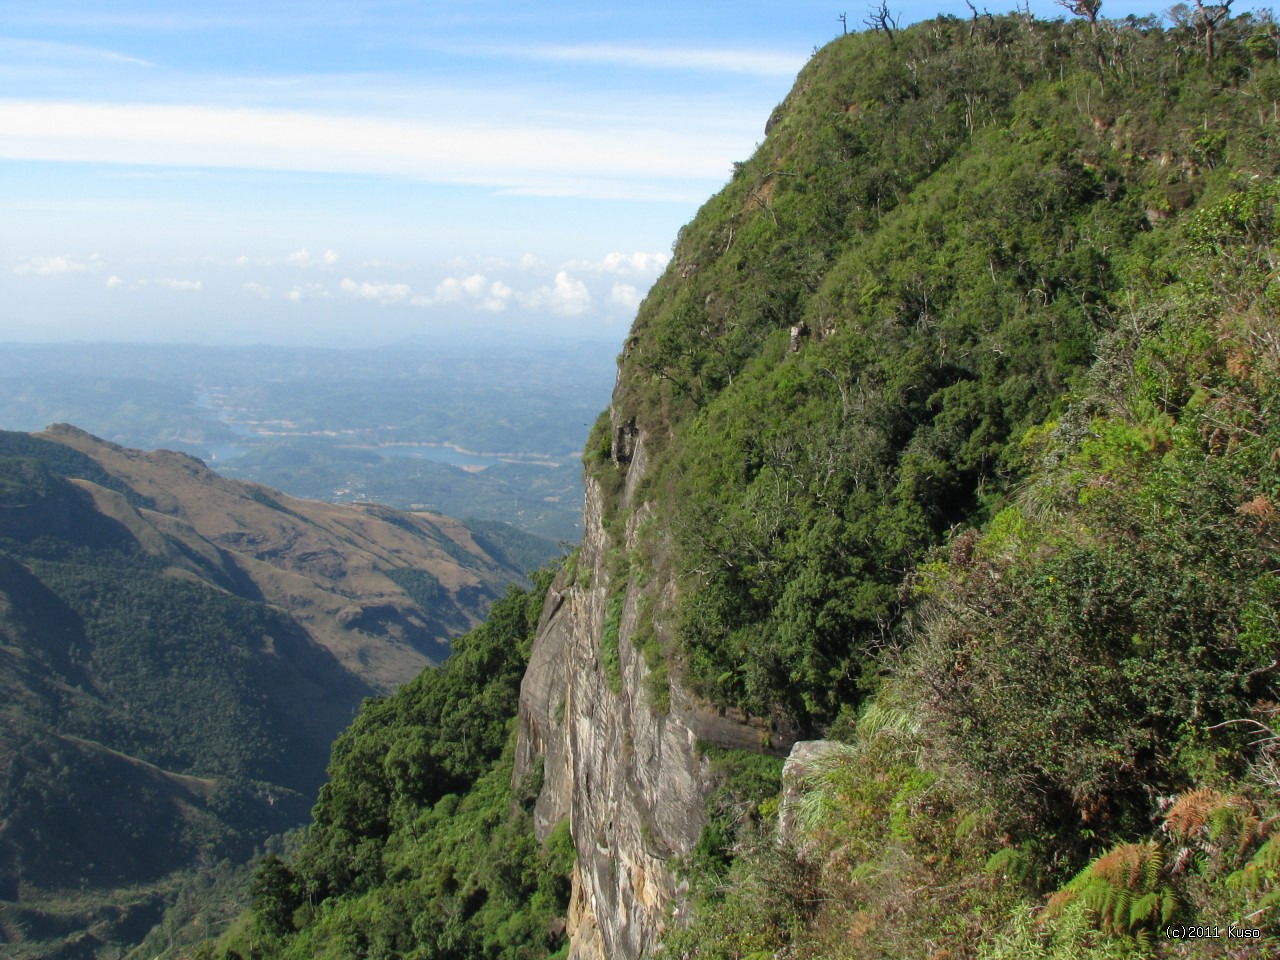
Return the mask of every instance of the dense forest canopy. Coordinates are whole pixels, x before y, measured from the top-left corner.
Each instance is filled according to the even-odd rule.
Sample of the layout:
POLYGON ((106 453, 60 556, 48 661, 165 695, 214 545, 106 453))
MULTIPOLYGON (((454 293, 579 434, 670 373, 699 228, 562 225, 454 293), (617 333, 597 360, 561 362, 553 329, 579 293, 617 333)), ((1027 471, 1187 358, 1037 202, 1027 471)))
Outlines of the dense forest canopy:
POLYGON ((291 860, 270 856, 258 867, 253 889, 253 912, 232 939, 253 955, 310 958, 319 956, 524 957, 546 955, 562 945, 573 849, 565 822, 541 845, 534 839, 530 811, 540 786, 536 775, 513 787, 511 777, 514 742, 511 722, 550 572, 536 576, 534 591, 513 589, 493 605, 487 622, 456 642, 453 655, 440 668, 428 670, 385 700, 369 700, 353 725, 334 745, 328 780, 313 811, 314 823, 291 860))

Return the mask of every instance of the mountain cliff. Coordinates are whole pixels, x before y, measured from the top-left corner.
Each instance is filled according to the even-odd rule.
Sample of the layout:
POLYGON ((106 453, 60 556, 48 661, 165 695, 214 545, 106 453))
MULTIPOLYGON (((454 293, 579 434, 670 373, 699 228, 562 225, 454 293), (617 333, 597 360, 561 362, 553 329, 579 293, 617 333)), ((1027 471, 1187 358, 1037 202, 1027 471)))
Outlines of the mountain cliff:
POLYGON ((389 815, 343 841, 368 852, 369 879, 329 883, 317 909, 301 893, 335 874, 312 866, 337 825, 331 814, 287 875, 289 896, 260 897, 253 928, 271 956, 531 956, 564 949, 571 958, 958 957, 1272 956, 1278 944, 1276 714, 1280 610, 1275 575, 1280 323, 1275 301, 1280 33, 1269 16, 1175 9, 1170 29, 1152 20, 1107 21, 1093 17, 1069 23, 973 14, 839 38, 818 52, 768 122, 764 143, 676 239, 672 264, 648 296, 622 351, 615 393, 587 443, 584 542, 551 581, 529 649, 509 754, 490 749, 491 776, 507 771, 510 817, 494 812, 487 831, 496 852, 521 828, 548 844, 572 837, 571 893, 559 925, 496 928, 483 911, 501 888, 506 908, 528 920, 537 892, 491 873, 453 890, 435 883, 431 858, 404 859, 423 788, 386 767, 358 774, 335 752, 333 791, 379 783, 389 815), (406 917, 448 916, 439 928, 406 917))
POLYGON ((296 500, 265 487, 224 480, 189 455, 124 449, 66 425, 38 434, 0 433, 0 675, 5 723, 0 742, 0 940, 32 956, 63 938, 77 940, 79 952, 143 933, 158 914, 157 885, 177 869, 230 857, 243 860, 267 836, 301 822, 320 783, 330 744, 366 697, 384 694, 448 655, 450 638, 479 622, 490 600, 524 576, 500 550, 456 520, 372 506, 341 506, 296 500))
MULTIPOLYGON (((909 833, 947 828, 946 802, 1018 851, 1022 882, 1052 890, 1062 872, 1148 835, 1161 807, 1198 788, 1222 790, 1218 809, 1270 810, 1274 791, 1223 776, 1247 763, 1247 749, 1212 773, 1187 758, 1194 749, 1241 750, 1229 724, 1262 723, 1280 640, 1269 627, 1258 649, 1239 644, 1240 612, 1268 595, 1269 535, 1259 530, 1171 535, 1121 517, 1128 507, 1235 528, 1244 506, 1268 495, 1272 467, 1241 468, 1215 500, 1133 494, 1101 509, 1103 493, 1162 457, 1202 458, 1211 421, 1186 419, 1183 452, 1173 437, 1191 397, 1257 411, 1211 365, 1211 340, 1271 391, 1273 371, 1258 354, 1273 318, 1246 289, 1267 290, 1270 274, 1235 245, 1270 249, 1274 198, 1249 187, 1274 177, 1275 118, 1265 111, 1276 55, 1262 47, 1269 21, 1239 20, 1210 62, 1194 24, 1165 32, 1148 23, 1048 24, 1017 18, 940 21, 836 41, 817 55, 770 119, 766 141, 676 240, 672 267, 651 292, 624 347, 613 403, 588 445, 588 505, 581 574, 552 584, 551 616, 535 642, 521 702, 522 747, 545 762, 540 827, 568 815, 577 847, 573 957, 641 957, 694 913, 702 918, 667 949, 714 957, 821 942, 854 956, 891 955, 936 924, 996 926, 979 908, 941 904, 967 886, 934 862, 968 859, 976 892, 1002 847, 916 842, 912 860, 856 819, 882 817, 909 833), (852 884, 794 877, 774 916, 761 913, 762 890, 779 885, 767 854, 739 858, 761 819, 748 764, 723 751, 785 752, 798 736, 826 735, 855 745, 827 755, 850 820, 799 863, 869 873, 852 884), (874 716, 909 717, 915 755, 875 756, 874 716), (1060 627, 1052 645, 1026 632, 1039 611, 1060 627), (1102 562, 1129 541, 1149 546, 1147 560, 1102 562), (1023 577, 1056 597, 1003 597, 1023 577), (891 891, 911 888, 929 904, 893 903, 891 891), (1227 305, 1208 293, 1233 282, 1240 299, 1227 305), (1012 541, 1032 562, 994 559, 1012 541), (880 777, 896 784, 889 798, 870 800, 880 777), (1198 577, 1196 597, 1170 585, 1198 577), (1134 431, 1133 450, 1108 432, 1134 431)), ((1116 937, 1150 934, 1155 891, 1168 890, 1152 873, 1145 910, 1099 924, 1116 937)), ((968 956, 979 939, 957 931, 937 948, 968 956)))

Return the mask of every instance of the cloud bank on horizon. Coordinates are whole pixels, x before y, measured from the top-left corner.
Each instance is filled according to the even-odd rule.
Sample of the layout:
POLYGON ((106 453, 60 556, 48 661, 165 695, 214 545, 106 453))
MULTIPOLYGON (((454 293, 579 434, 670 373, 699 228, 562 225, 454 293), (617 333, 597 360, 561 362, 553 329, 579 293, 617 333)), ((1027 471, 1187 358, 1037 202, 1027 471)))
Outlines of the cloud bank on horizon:
MULTIPOLYGON (((760 140, 764 122, 814 48, 838 34, 837 10, 825 3, 701 5, 658 2, 641 9, 580 2, 305 2, 73 0, 45 6, 0 0, 0 276, 0 340, 117 339, 294 342, 366 342, 401 338, 433 324, 618 338, 667 260, 672 237, 760 140)), ((935 12, 912 6, 906 21, 935 12)))

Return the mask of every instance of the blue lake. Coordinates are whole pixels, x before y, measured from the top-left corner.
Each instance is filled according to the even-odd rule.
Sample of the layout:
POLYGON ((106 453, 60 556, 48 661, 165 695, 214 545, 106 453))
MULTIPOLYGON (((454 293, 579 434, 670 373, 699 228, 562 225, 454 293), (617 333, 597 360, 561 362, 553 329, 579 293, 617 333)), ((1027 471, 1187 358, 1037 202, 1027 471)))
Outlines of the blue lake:
POLYGON ((494 464, 498 458, 492 455, 465 453, 446 446, 422 444, 399 445, 378 447, 377 451, 385 456, 396 457, 410 457, 424 459, 434 462, 462 466, 486 466, 494 464))

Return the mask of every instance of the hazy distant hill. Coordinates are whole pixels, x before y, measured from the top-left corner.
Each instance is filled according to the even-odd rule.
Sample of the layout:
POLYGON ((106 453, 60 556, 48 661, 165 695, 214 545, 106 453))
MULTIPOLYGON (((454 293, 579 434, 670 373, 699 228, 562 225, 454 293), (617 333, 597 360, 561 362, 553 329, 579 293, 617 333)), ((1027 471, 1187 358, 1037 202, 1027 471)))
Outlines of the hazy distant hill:
POLYGON ((146 933, 159 901, 155 887, 178 867, 247 856, 262 838, 303 820, 322 777, 330 743, 365 697, 389 691, 447 655, 449 639, 477 623, 491 599, 526 573, 525 561, 540 546, 497 524, 474 531, 456 520, 373 505, 340 505, 300 501, 260 485, 227 480, 187 454, 128 450, 66 425, 37 434, 0 432, 0 901, 0 942, 39 956, 41 943, 77 942, 80 954, 127 932, 146 933))
POLYGON ((72 422, 112 442, 147 449, 160 447, 195 454, 226 476, 263 483, 299 497, 337 502, 374 501, 401 508, 501 521, 554 540, 578 540, 582 500, 580 455, 587 427, 608 396, 616 371, 617 343, 544 340, 500 341, 471 333, 380 348, 334 349, 268 346, 240 347, 108 343, 4 344, 5 367, 0 382, 0 428, 35 431, 52 422, 72 422))

